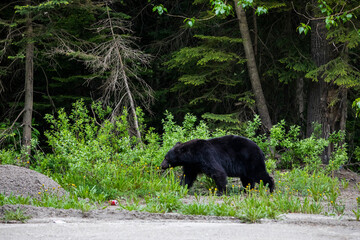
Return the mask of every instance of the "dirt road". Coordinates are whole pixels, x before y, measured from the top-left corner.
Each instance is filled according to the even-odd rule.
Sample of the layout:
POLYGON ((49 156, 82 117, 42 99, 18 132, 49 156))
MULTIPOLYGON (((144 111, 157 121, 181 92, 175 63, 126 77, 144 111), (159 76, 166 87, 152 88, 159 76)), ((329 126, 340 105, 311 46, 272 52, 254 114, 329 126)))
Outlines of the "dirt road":
POLYGON ((315 215, 293 214, 285 215, 281 221, 273 221, 267 220, 261 223, 253 224, 240 223, 234 220, 191 220, 187 219, 183 220, 170 219, 166 220, 150 219, 119 220, 93 219, 72 217, 58 218, 60 217, 48 218, 41 218, 33 219, 25 224, 0 224, 0 239, 9 240, 37 240, 74 239, 78 240, 99 239, 145 239, 149 240, 170 239, 174 240, 181 239, 217 239, 252 239, 271 240, 294 239, 301 240, 322 239, 326 240, 333 239, 360 239, 360 223, 342 219, 338 219, 315 215))

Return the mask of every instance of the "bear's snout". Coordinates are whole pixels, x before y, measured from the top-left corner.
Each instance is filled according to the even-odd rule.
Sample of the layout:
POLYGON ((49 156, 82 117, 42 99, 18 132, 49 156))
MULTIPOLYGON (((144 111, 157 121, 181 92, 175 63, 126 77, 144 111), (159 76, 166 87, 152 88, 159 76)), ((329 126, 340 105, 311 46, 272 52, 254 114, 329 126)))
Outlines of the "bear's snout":
POLYGON ((161 163, 161 167, 162 169, 166 169, 169 168, 169 164, 166 159, 162 161, 164 162, 161 163))

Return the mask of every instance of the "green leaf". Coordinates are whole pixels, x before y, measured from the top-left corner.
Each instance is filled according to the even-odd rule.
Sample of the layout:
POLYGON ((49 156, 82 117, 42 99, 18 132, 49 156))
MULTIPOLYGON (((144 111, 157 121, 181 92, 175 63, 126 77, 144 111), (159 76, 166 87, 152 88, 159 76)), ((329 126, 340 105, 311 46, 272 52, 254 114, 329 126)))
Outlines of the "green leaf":
POLYGON ((190 28, 193 27, 194 23, 195 23, 195 19, 194 18, 188 19, 190 18, 186 18, 184 21, 185 23, 186 21, 186 23, 190 28))
POLYGON ((8 59, 12 60, 19 59, 24 59, 25 57, 25 55, 21 53, 20 53, 15 56, 8 56, 8 59))
POLYGON ((167 12, 167 10, 161 3, 160 5, 154 6, 152 10, 154 12, 158 12, 159 15, 161 15, 165 12, 167 12))
POLYGON ((305 30, 304 27, 298 27, 298 30, 299 34, 302 34, 304 31, 305 30))
POLYGON ((357 118, 360 114, 360 98, 358 98, 353 102, 352 106, 355 110, 356 112, 356 116, 357 118))
POLYGON ((253 0, 239 0, 238 2, 239 6, 241 4, 244 9, 248 7, 253 7, 253 0))
POLYGON ((334 19, 332 18, 334 17, 328 17, 325 19, 326 27, 328 30, 333 26, 337 26, 338 25, 334 19))
POLYGON ((297 30, 299 33, 300 34, 304 33, 306 36, 307 34, 311 29, 311 27, 309 25, 302 23, 301 24, 297 29, 297 30))
POLYGON ((258 16, 264 14, 268 13, 268 12, 267 8, 263 6, 259 6, 259 8, 258 6, 255 12, 258 16))
POLYGON ((213 7, 213 11, 215 14, 216 15, 227 15, 231 14, 232 8, 232 6, 227 4, 220 0, 210 0, 211 4, 213 7))

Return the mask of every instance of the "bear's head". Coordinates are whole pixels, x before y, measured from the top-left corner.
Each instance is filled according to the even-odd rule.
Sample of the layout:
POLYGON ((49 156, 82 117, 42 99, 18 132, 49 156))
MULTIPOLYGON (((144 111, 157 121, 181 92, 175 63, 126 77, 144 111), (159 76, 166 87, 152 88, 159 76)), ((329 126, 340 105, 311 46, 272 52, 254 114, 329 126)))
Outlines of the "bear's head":
POLYGON ((195 139, 184 143, 179 143, 181 142, 176 143, 174 147, 166 154, 161 166, 162 169, 166 169, 170 167, 183 166, 190 163, 193 164, 199 152, 201 148, 202 149, 205 144, 206 146, 206 140, 195 139))
POLYGON ((268 186, 271 193, 272 193, 275 187, 274 179, 270 176, 269 177, 268 183, 269 185, 268 186))
POLYGON ((162 169, 166 169, 170 167, 175 167, 179 165, 179 163, 178 159, 180 151, 183 151, 181 147, 179 147, 183 144, 181 142, 177 142, 173 148, 171 148, 165 156, 165 157, 162 163, 161 162, 161 167, 162 169))

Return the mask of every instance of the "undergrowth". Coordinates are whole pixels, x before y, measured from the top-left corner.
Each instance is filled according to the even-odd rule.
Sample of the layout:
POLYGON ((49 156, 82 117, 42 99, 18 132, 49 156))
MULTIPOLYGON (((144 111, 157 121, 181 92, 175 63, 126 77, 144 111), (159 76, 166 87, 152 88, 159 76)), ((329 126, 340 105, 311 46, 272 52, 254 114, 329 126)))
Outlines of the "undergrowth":
POLYGON ((31 218, 31 216, 25 215, 22 209, 18 208, 14 211, 5 211, 2 220, 6 223, 8 223, 10 221, 19 221, 23 223, 27 221, 27 220, 31 218))
POLYGON ((81 100, 75 103, 72 110, 69 114, 62 108, 56 116, 47 114, 46 119, 50 126, 50 130, 44 133, 52 153, 43 153, 34 143, 33 160, 25 162, 19 160, 20 153, 11 150, 0 150, 1 164, 10 164, 25 165, 51 177, 70 193, 67 197, 61 198, 43 196, 41 200, 0 196, 0 204, 12 204, 19 203, 39 206, 81 209, 87 211, 97 204, 105 202, 110 199, 118 199, 121 209, 154 212, 178 212, 184 214, 192 214, 226 216, 233 216, 248 222, 255 222, 262 218, 277 218, 283 213, 299 212, 343 215, 344 206, 338 199, 340 192, 338 179, 330 177, 331 173, 336 170, 347 161, 346 145, 342 144, 344 136, 343 132, 332 133, 329 139, 324 139, 315 134, 305 139, 300 138, 300 126, 289 126, 283 121, 273 127, 268 135, 256 135, 261 123, 257 115, 240 134, 253 140, 262 148, 268 159, 266 163, 269 172, 274 176, 276 188, 271 195, 262 183, 254 189, 247 189, 235 179, 230 179, 226 196, 216 197, 216 187, 211 179, 200 175, 198 181, 190 192, 196 199, 189 204, 183 201, 190 196, 187 188, 179 185, 180 169, 171 169, 163 172, 159 167, 167 151, 177 142, 183 142, 197 138, 206 139, 230 134, 222 129, 210 130, 205 121, 198 121, 196 117, 190 114, 186 115, 182 124, 175 123, 171 113, 166 112, 163 122, 163 135, 158 134, 143 124, 143 114, 139 108, 137 113, 141 126, 143 138, 141 142, 129 133, 130 126, 126 109, 115 121, 110 121, 105 118, 111 109, 103 109, 99 103, 94 103, 89 111, 81 100), (330 143, 334 148, 329 164, 325 168, 321 163, 321 153, 330 143))
POLYGON ((11 194, 8 196, 4 194, 0 194, 0 207, 6 204, 15 205, 15 204, 30 205, 40 207, 49 207, 63 209, 78 209, 84 212, 88 211, 92 209, 96 209, 99 203, 93 200, 87 199, 88 200, 78 198, 77 194, 68 194, 70 195, 60 197, 55 195, 45 193, 41 193, 41 195, 37 198, 18 196, 11 194))

